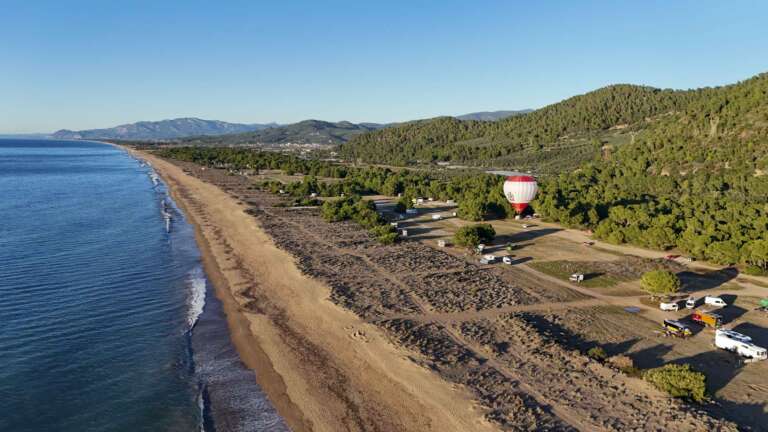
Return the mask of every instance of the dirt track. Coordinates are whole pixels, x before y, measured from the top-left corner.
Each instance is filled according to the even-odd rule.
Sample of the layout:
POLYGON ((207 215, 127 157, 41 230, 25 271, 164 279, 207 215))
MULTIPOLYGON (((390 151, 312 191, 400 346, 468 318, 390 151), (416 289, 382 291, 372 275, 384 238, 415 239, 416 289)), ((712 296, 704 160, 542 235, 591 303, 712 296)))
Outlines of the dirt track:
MULTIPOLYGON (((275 207, 279 198, 253 190, 246 178, 188 164, 178 164, 191 174, 220 187, 249 207, 248 211, 279 247, 292 255, 303 273, 330 286, 330 299, 385 331, 395 345, 410 350, 412 361, 433 371, 447 381, 468 389, 482 405, 486 418, 503 430, 728 430, 734 427, 667 397, 640 380, 628 377, 561 344, 528 313, 535 311, 545 313, 569 303, 581 307, 595 306, 595 299, 551 281, 536 279, 537 275, 523 268, 502 270, 476 266, 461 258, 413 241, 391 246, 377 245, 365 231, 351 223, 326 224, 315 209, 296 209, 275 207)), ((245 281, 241 294, 252 299, 245 307, 260 315, 272 301, 245 281)), ((336 396, 346 401, 352 413, 357 412, 356 403, 366 408, 365 395, 351 393, 343 388, 336 396)), ((364 412, 358 425, 365 429, 397 430, 396 424, 374 426, 377 414, 364 412)), ((344 382, 344 367, 334 368, 315 370, 321 379, 344 382)), ((352 343, 366 343, 365 331, 352 332, 352 343)), ((312 340, 304 340, 308 345, 322 351, 312 340)))

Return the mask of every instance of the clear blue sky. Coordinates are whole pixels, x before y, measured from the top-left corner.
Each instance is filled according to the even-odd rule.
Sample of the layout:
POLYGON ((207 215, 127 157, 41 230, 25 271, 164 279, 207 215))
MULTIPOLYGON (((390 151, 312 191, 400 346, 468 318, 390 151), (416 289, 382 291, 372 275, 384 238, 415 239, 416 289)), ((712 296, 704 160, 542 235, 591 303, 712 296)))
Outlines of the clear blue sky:
POLYGON ((325 1, 134 1, 0 0, 0 133, 47 132, 62 128, 79 129, 111 126, 128 122, 189 116, 238 122, 292 122, 308 118, 381 122, 397 121, 486 110, 535 108, 609 84, 625 82, 680 89, 731 83, 768 70, 768 2, 760 1, 603 1, 325 1))

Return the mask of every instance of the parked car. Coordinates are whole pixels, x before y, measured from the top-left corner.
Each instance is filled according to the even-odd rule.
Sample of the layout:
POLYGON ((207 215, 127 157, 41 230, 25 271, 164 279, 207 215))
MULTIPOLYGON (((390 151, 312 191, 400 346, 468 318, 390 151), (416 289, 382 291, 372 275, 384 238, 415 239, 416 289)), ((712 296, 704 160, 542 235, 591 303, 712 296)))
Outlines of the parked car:
POLYGON ((689 297, 686 301, 686 308, 690 309, 694 309, 696 306, 698 300, 694 297, 689 297))
POLYGON ((502 259, 502 262, 505 264, 512 264, 512 257, 508 256, 504 256, 502 259))
POLYGON ((679 310, 679 306, 677 302, 672 301, 669 301, 665 302, 661 302, 659 306, 661 310, 666 311, 677 311, 679 310))
POLYGON ((717 296, 706 296, 704 302, 705 304, 718 307, 724 307, 728 305, 723 299, 717 296))
POLYGON ((582 282, 584 279, 584 274, 580 273, 573 273, 569 278, 570 281, 578 283, 582 282))

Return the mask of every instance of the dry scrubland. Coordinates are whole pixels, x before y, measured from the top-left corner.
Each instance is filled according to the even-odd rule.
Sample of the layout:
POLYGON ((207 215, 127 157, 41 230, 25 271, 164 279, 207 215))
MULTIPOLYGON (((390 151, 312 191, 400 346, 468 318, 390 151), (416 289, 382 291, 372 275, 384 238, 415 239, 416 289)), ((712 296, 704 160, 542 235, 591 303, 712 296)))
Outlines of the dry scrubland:
MULTIPOLYGON (((567 328, 562 321, 571 321, 569 313, 583 313, 593 321, 600 321, 599 301, 516 266, 496 267, 478 266, 461 257, 412 240, 385 247, 375 242, 366 231, 351 222, 329 223, 322 220, 317 209, 276 207, 281 198, 255 190, 248 178, 174 161, 188 173, 216 185, 250 207, 248 211, 279 247, 292 254, 302 272, 330 286, 331 300, 380 328, 395 345, 407 349, 413 362, 424 366, 445 380, 466 387, 480 403, 487 419, 502 430, 736 430, 735 424, 711 417, 706 411, 667 397, 640 379, 628 377, 617 370, 581 354, 574 332, 592 329, 567 328)), ((264 299, 255 286, 243 293, 254 299, 246 307, 258 313, 264 299)), ((627 338, 637 334, 637 329, 628 329, 627 338)))

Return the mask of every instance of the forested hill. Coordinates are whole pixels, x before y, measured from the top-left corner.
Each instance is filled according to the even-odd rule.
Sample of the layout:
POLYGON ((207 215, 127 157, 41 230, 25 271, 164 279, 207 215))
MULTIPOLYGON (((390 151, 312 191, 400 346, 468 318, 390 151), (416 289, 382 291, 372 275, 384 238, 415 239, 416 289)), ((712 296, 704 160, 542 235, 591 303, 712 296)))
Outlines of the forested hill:
POLYGON ((460 120, 471 120, 492 121, 496 121, 516 115, 520 115, 532 112, 534 110, 527 109, 523 110, 511 110, 489 111, 476 112, 455 116, 454 117, 460 120))
POLYGON ((662 117, 648 125, 637 137, 633 145, 624 147, 617 154, 617 162, 629 163, 633 160, 646 161, 654 173, 684 173, 704 169, 711 173, 718 172, 724 169, 766 169, 768 152, 768 72, 733 85, 699 90, 686 108, 662 117))
POLYGON ((412 122, 362 135, 355 138, 341 147, 341 154, 347 158, 379 163, 404 164, 416 161, 440 161, 471 162, 491 164, 523 151, 545 151, 561 145, 559 141, 571 135, 588 134, 643 121, 648 118, 682 109, 699 95, 700 91, 677 91, 630 85, 613 85, 551 105, 524 115, 514 116, 496 122, 474 121, 464 121, 448 117, 412 122))
POLYGON ((317 120, 306 120, 297 123, 250 132, 213 137, 192 137, 180 141, 182 145, 238 145, 255 144, 264 145, 299 144, 320 144, 335 145, 343 143, 360 134, 378 129, 381 125, 370 123, 355 124, 347 121, 335 122, 329 122, 317 120))
POLYGON ((631 243, 658 249, 678 248, 685 253, 720 264, 748 263, 755 272, 768 272, 768 125, 768 73, 734 85, 698 91, 695 99, 683 109, 652 122, 629 143, 574 172, 542 178, 540 194, 534 204, 537 211, 564 225, 592 228, 597 237, 615 243, 631 243))

